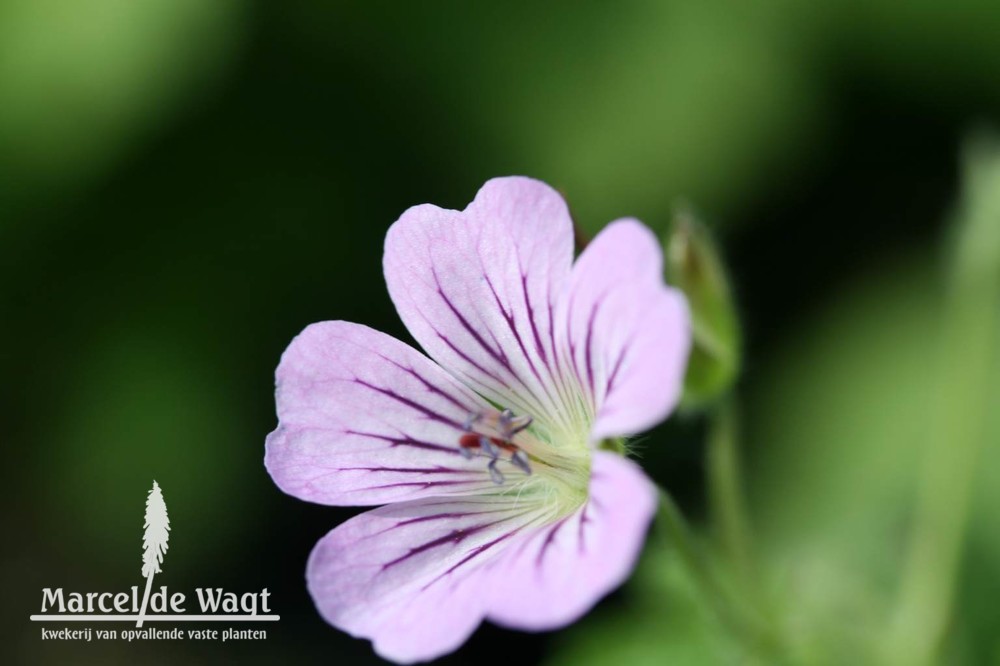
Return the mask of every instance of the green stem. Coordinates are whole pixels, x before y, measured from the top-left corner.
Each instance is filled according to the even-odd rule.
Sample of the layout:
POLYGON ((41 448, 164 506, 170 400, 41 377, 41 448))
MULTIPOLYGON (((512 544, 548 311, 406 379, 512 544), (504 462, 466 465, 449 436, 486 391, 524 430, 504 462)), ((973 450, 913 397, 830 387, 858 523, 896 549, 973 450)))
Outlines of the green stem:
POLYGON ((747 610, 777 645, 778 623, 765 586, 761 581, 754 553, 745 493, 743 489, 739 440, 739 422, 736 398, 731 395, 718 405, 712 413, 707 445, 708 490, 712 522, 716 527, 721 548, 733 568, 733 583, 737 588, 737 595, 747 610))
POLYGON ((699 553, 695 545, 692 533, 679 509, 666 491, 660 488, 660 508, 657 518, 657 524, 666 535, 670 546, 674 547, 695 583, 700 587, 721 619, 727 618, 732 614, 724 602, 724 593, 707 566, 705 557, 699 553))
POLYGON ((712 416, 708 439, 707 460, 710 509, 713 515, 713 524, 717 525, 723 549, 731 559, 739 576, 746 585, 753 579, 753 560, 750 534, 741 481, 737 410, 734 398, 728 398, 716 409, 712 416))

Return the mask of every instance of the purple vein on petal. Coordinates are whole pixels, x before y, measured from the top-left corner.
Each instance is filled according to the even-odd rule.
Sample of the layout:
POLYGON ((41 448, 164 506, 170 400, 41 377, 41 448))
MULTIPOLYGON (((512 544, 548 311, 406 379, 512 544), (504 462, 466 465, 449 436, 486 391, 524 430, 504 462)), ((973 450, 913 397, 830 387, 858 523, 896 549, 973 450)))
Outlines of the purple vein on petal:
POLYGON ((587 325, 587 333, 585 343, 585 362, 587 374, 587 383, 590 387, 591 395, 596 398, 596 387, 594 382, 593 361, 592 357, 593 353, 592 347, 594 327, 596 316, 602 302, 599 298, 594 304, 589 317, 587 325))
MULTIPOLYGON (((537 350, 543 363, 545 363, 551 372, 552 368, 548 366, 547 356, 534 318, 534 311, 529 297, 526 283, 528 278, 522 271, 521 278, 522 291, 527 310, 528 320, 531 326, 537 350)), ((551 329, 552 323, 550 310, 550 320, 549 324, 551 329)))
POLYGON ((444 572, 433 579, 421 588, 423 592, 439 581, 448 576, 462 566, 466 564, 473 559, 486 552, 493 547, 516 535, 523 528, 520 527, 502 534, 495 539, 474 548, 468 553, 458 562, 450 567, 444 572))
POLYGON ((355 471, 378 472, 410 473, 419 474, 462 474, 475 473, 469 470, 449 468, 441 466, 429 467, 393 467, 373 466, 371 467, 348 467, 334 468, 334 471, 355 471))
POLYGON ((504 355, 493 349, 471 325, 455 306, 444 292, 436 272, 433 275, 437 288, 437 293, 461 325, 486 352, 499 364, 507 369, 512 375, 516 376, 513 369, 509 364, 504 355))
MULTIPOLYGON (((529 365, 530 370, 541 386, 546 393, 547 397, 551 400, 552 398, 541 375, 529 353, 521 335, 516 326, 514 318, 512 313, 508 313, 491 281, 487 275, 485 277, 486 282, 495 300, 496 304, 529 365)), ((536 326, 531 318, 531 309, 529 304, 528 312, 529 320, 533 328, 536 326)), ((539 349, 544 363, 544 350, 541 349, 539 340, 539 349)), ((546 361, 546 367, 551 371, 546 361)), ((535 333, 537 341, 537 329, 535 333)), ((524 297, 528 298, 526 292, 524 297)))
MULTIPOLYGON (((432 274, 437 288, 437 293, 462 326, 484 351, 488 354, 517 381, 537 404, 542 403, 536 393, 521 379, 498 343, 498 349, 494 349, 468 321, 455 306, 445 293, 436 272, 432 270, 432 274)), ((438 332, 439 337, 455 351, 468 361, 472 362, 467 355, 460 353, 454 345, 442 334, 438 332)), ((497 380, 494 374, 485 371, 480 365, 472 363, 481 371, 497 380)))
POLYGON ((512 519, 519 516, 509 516, 499 520, 463 528, 458 528, 445 535, 436 538, 409 549, 406 553, 382 565, 383 571, 403 562, 416 555, 441 546, 450 544, 458 545, 468 538, 484 530, 512 519))
POLYGON ((537 568, 541 567, 546 553, 548 549, 554 541, 557 533, 567 521, 569 517, 566 517, 559 520, 558 522, 551 526, 541 546, 535 562, 537 568))
POLYGON ((469 405, 465 404, 438 386, 431 382, 411 367, 402 364, 382 354, 377 354, 383 359, 416 379, 420 382, 431 392, 444 398, 457 407, 466 411, 472 411, 469 405))
POLYGON ((582 509, 578 526, 578 534, 579 552, 581 556, 585 555, 586 549, 584 535, 585 525, 591 521, 587 514, 588 504, 585 504, 582 509))
POLYGON ((550 326, 550 342, 553 353, 553 359, 557 369, 561 370, 559 363, 559 355, 557 350, 556 339, 554 307, 550 299, 547 303, 550 326))
POLYGON ((364 437, 368 437, 388 442, 392 446, 409 446, 421 449, 439 451, 458 455, 460 452, 457 447, 438 444, 414 439, 408 436, 399 437, 353 430, 344 430, 345 434, 349 434, 364 437))
POLYGON ((531 366, 537 377, 538 375, 527 351, 520 334, 516 327, 512 313, 508 313, 488 276, 484 276, 486 283, 490 290, 493 296, 497 306, 519 346, 531 366))
POLYGON ((394 488, 417 487, 425 487, 423 488, 442 486, 442 487, 472 484, 491 483, 479 478, 471 478, 473 479, 455 480, 397 482, 364 487, 356 490, 364 491, 381 490, 394 488))
POLYGON ((579 365, 577 355, 576 335, 574 330, 572 314, 574 310, 576 292, 570 292, 568 305, 566 310, 567 316, 567 324, 566 336, 568 351, 570 370, 575 377, 578 385, 583 389, 583 381, 580 376, 579 365))
POLYGON ((629 348, 631 344, 631 339, 624 344, 620 350, 606 384, 605 391, 605 396, 610 395, 619 371, 629 348))
MULTIPOLYGON (((461 512, 445 512, 447 513, 434 514, 406 519, 387 529, 386 531, 411 524, 435 520, 452 519, 457 519, 466 517, 469 513, 461 512)), ((485 515, 499 513, 505 513, 510 510, 506 507, 495 509, 488 511, 476 511, 477 515, 485 515)))
POLYGON ((502 387, 511 390, 507 382, 485 368, 480 364, 469 356, 459 348, 444 334, 436 330, 436 333, 440 340, 446 344, 449 348, 461 358, 475 368, 484 375, 490 378, 496 382, 502 387))
POLYGON ((553 303, 549 299, 547 306, 550 325, 549 334, 552 352, 553 377, 557 380, 557 389, 565 406, 571 404, 569 393, 570 389, 565 386, 565 379, 562 358, 556 343, 556 327, 554 309, 553 303))
POLYGON ((370 389, 387 396, 411 408, 424 414, 433 420, 458 428, 461 427, 459 423, 440 414, 420 404, 415 401, 400 395, 392 390, 377 386, 359 378, 354 378, 353 381, 370 389))

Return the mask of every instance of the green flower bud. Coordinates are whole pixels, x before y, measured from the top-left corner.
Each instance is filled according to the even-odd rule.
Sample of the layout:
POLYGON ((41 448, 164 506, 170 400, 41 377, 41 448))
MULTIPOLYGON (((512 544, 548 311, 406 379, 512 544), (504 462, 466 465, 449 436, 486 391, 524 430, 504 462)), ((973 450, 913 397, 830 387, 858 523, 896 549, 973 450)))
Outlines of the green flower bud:
POLYGON ((667 282, 684 291, 691 309, 693 334, 693 345, 686 376, 681 407, 688 409, 698 409, 724 395, 734 383, 739 371, 742 341, 740 327, 726 271, 715 244, 707 227, 698 221, 688 208, 679 208, 665 243, 666 271, 667 282))

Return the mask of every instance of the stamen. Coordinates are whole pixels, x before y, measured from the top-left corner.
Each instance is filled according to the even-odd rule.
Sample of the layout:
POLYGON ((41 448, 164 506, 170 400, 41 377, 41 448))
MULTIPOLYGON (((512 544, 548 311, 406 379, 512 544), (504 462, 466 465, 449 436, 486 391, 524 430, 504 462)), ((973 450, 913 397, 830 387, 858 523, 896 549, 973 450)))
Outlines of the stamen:
POLYGON ((499 457, 499 451, 493 444, 487 436, 480 436, 479 439, 480 448, 494 461, 499 457))
POLYGON ((496 467, 497 461, 498 463, 498 458, 493 458, 488 465, 488 469, 492 480, 496 485, 503 485, 504 481, 504 475, 496 467))
POLYGON ((510 409, 504 409, 500 414, 499 421, 500 429, 505 439, 509 440, 515 435, 529 427, 533 421, 532 417, 528 415, 523 415, 519 417, 514 416, 510 409))
POLYGON ((492 481, 499 485, 504 484, 505 476, 497 467, 502 452, 510 453, 510 463, 527 475, 532 474, 528 454, 513 441, 515 436, 529 427, 533 421, 530 415, 517 416, 509 409, 505 409, 500 412, 484 413, 476 412, 469 415, 462 426, 466 432, 459 439, 459 449, 462 456, 468 460, 480 454, 489 458, 488 468, 492 481), (486 435, 481 431, 486 429, 486 435), (477 430, 472 429, 478 425, 477 430))
POLYGON ((479 422, 483 418, 482 414, 478 412, 474 412, 468 416, 463 425, 463 429, 466 431, 470 431, 473 425, 479 422))
POLYGON ((529 463, 527 454, 522 450, 519 449, 514 451, 511 457, 511 463, 523 471, 525 474, 530 475, 532 472, 529 463))

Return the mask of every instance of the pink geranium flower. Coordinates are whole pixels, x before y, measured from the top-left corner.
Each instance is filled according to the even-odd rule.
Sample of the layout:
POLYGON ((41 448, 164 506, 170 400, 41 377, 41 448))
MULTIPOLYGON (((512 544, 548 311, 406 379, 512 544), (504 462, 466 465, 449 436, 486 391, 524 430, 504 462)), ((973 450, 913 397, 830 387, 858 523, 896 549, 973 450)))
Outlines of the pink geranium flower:
POLYGON ((315 546, 307 566, 308 588, 321 614, 331 625, 371 641, 380 656, 403 663, 430 659, 458 648, 484 619, 512 628, 533 631, 558 628, 576 620, 631 573, 657 505, 657 489, 634 463, 601 444, 646 430, 666 418, 678 400, 690 342, 689 316, 683 295, 663 284, 661 251, 655 235, 635 220, 617 220, 603 230, 573 263, 573 227, 564 200, 543 182, 513 176, 488 181, 464 212, 423 205, 411 208, 390 228, 385 242, 384 271, 390 295, 408 330, 430 358, 400 341, 362 325, 340 321, 312 324, 290 343, 276 372, 279 426, 267 439, 266 466, 279 488, 300 499, 330 505, 387 505, 359 515, 334 529, 315 546))

